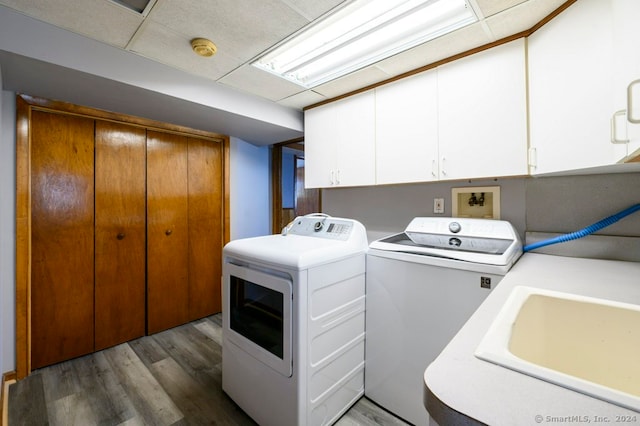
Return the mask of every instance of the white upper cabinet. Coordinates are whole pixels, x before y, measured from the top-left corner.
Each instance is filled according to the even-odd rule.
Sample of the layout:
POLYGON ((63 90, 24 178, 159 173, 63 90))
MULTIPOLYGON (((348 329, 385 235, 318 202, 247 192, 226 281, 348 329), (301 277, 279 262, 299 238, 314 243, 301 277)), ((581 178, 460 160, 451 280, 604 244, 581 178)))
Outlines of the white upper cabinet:
POLYGON ((524 39, 512 42, 445 65, 433 70, 376 88, 376 159, 378 184, 520 175, 527 175, 527 137, 526 68, 524 39))
POLYGON ((640 0, 610 0, 612 9, 613 33, 613 114, 617 113, 613 136, 617 139, 630 141, 626 144, 620 145, 616 154, 618 159, 634 154, 638 156, 640 147, 640 56, 639 52, 640 40, 640 0), (629 93, 628 88, 635 81, 629 93), (629 122, 629 118, 635 122, 629 122))
POLYGON ((376 88, 376 175, 378 184, 383 184, 430 181, 438 179, 438 121, 437 76, 436 71, 432 70, 376 88))
POLYGON ((524 39, 514 41, 438 67, 439 161, 440 179, 451 179, 522 175, 527 175, 527 112, 526 67, 524 39))
POLYGON ((640 58, 637 52, 640 39, 640 28, 637 21, 640 16, 640 3, 636 0, 580 0, 529 37, 530 123, 530 142, 537 158, 531 169, 532 174, 571 170, 614 164, 628 155, 640 143, 640 126, 627 123, 627 87, 631 81, 640 77, 640 58), (622 142, 632 138, 632 144, 613 144, 612 140, 622 142))
POLYGON ((335 142, 333 138, 334 130, 331 125, 336 119, 336 111, 331 104, 321 106, 304 112, 305 140, 305 187, 309 188, 328 187, 334 184, 336 163, 335 152, 335 142))
POLYGON ((449 179, 464 179, 527 174, 527 122, 525 41, 520 39, 428 71, 381 86, 376 89, 308 110, 305 114, 305 181, 308 188, 420 182, 449 179))
POLYGON ((441 66, 305 112, 306 182, 309 187, 331 187, 545 174, 610 165, 640 156, 640 0, 581 0, 574 3, 531 35, 466 57, 441 66))
POLYGON ((325 188, 330 187, 372 185, 375 183, 375 95, 373 90, 305 111, 305 187, 310 188, 325 188))

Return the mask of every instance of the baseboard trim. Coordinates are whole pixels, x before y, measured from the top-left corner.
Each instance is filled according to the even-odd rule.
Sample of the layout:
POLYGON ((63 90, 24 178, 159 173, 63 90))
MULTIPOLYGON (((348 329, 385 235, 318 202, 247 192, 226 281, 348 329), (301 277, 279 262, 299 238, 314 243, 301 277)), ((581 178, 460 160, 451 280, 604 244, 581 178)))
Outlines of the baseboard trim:
POLYGON ((14 383, 17 379, 17 375, 16 371, 10 371, 12 372, 7 372, 2 375, 2 381, 0 389, 0 417, 2 426, 8 425, 8 397, 6 400, 4 395, 8 395, 8 388, 10 384, 14 383))

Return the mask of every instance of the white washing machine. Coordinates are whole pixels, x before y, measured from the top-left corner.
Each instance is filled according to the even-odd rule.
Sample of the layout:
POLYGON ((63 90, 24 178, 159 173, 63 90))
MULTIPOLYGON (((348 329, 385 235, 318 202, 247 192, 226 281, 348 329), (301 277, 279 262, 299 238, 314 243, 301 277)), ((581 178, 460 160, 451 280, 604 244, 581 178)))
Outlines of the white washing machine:
POLYGON ((262 426, 325 425, 332 424, 364 394, 365 263, 368 244, 364 226, 354 220, 315 214, 297 218, 281 234, 232 241, 223 248, 223 390, 250 416, 262 426))
POLYGON ((425 369, 437 356, 502 278, 522 253, 522 245, 516 232, 508 222, 487 219, 443 218, 414 218, 404 232, 372 242, 367 254, 366 359, 365 382, 365 396, 400 417, 415 425, 429 425, 429 417, 423 402, 423 377, 425 369))

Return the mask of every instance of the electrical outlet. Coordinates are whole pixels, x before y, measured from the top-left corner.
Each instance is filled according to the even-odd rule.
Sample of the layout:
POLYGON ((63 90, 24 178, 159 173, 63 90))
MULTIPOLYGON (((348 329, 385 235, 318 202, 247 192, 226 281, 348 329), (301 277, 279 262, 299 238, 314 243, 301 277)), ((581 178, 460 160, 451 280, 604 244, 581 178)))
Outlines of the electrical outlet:
POLYGON ((444 198, 434 198, 434 205, 433 212, 436 214, 444 214, 444 198))

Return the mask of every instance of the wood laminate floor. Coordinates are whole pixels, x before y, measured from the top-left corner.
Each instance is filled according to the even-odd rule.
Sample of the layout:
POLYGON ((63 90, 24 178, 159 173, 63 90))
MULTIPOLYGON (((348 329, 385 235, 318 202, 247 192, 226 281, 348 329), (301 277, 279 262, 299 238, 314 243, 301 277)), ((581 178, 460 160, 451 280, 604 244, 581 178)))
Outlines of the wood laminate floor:
MULTIPOLYGON (((221 389, 221 314, 213 316, 76 359, 36 370, 29 377, 9 386, 8 411, 9 426, 32 425, 68 426, 111 425, 256 425, 221 389)), ((403 425, 407 424, 363 397, 336 424, 340 426, 367 425, 403 425)))

